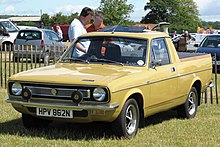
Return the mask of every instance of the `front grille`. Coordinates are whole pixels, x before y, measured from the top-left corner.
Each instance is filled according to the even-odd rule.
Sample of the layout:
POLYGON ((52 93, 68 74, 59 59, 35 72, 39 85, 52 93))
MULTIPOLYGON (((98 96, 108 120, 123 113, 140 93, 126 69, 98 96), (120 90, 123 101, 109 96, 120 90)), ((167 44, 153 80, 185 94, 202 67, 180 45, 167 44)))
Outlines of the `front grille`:
POLYGON ((83 98, 85 99, 89 99, 90 97, 90 89, 75 89, 74 87, 71 89, 63 88, 55 87, 57 88, 45 87, 29 86, 24 86, 27 87, 29 90, 30 88, 31 94, 32 92, 32 97, 41 98, 39 97, 44 98, 60 99, 67 100, 71 100, 71 96, 74 90, 75 91, 79 91, 83 94, 83 98), (54 91, 56 92, 53 92, 54 91))
MULTIPOLYGON (((97 102, 93 97, 93 92, 96 87, 97 89, 97 86, 93 86, 75 85, 61 85, 55 84, 37 83, 21 82, 20 84, 22 85, 23 89, 29 88, 28 89, 30 90, 31 94, 31 98, 36 99, 46 99, 63 100, 67 100, 72 101, 72 98, 71 98, 74 91, 80 91, 82 94, 83 99, 82 102, 97 102)), ((106 92, 107 96, 105 98, 102 102, 104 103, 109 102, 110 99, 109 94, 110 96, 109 90, 105 87, 103 87, 106 92)), ((11 81, 8 83, 9 89, 9 94, 12 95, 13 95, 11 89, 12 85, 14 82, 15 81, 11 81)))

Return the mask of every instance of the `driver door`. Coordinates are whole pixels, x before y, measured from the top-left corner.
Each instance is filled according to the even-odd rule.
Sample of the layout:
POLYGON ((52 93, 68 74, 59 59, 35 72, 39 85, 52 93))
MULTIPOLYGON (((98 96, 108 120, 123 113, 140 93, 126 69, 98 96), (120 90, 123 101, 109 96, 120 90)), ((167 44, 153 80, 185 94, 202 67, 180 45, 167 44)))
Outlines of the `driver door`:
POLYGON ((169 51, 167 47, 165 38, 161 38, 157 39, 153 39, 151 45, 151 51, 150 56, 151 54, 150 60, 151 66, 150 70, 149 79, 151 79, 151 81, 149 81, 151 89, 150 96, 150 101, 149 105, 151 109, 151 110, 156 111, 164 108, 168 108, 173 105, 172 104, 174 101, 176 95, 177 89, 177 81, 178 81, 176 68, 174 64, 171 61, 169 51))

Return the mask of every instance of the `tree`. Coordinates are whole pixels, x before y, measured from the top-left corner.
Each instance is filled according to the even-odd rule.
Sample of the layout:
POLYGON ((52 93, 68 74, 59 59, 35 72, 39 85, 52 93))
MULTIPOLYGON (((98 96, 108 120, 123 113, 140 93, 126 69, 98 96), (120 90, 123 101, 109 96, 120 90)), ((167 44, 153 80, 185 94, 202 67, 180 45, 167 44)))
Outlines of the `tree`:
POLYGON ((103 12, 105 16, 105 20, 104 21, 105 25, 126 25, 130 23, 132 23, 133 22, 128 20, 128 18, 131 16, 129 15, 132 11, 133 13, 133 7, 135 7, 131 4, 126 4, 127 2, 127 0, 101 0, 100 5, 97 10, 101 11, 103 12))
POLYGON ((193 0, 149 0, 151 1, 145 4, 144 10, 150 10, 148 14, 141 20, 141 23, 158 23, 164 21, 171 23, 171 29, 180 30, 189 30, 191 31, 196 29, 201 23, 201 21, 198 16, 199 14, 198 8, 196 4, 193 0))
POLYGON ((48 14, 44 13, 43 15, 42 13, 41 20, 43 22, 44 26, 49 26, 50 24, 50 16, 48 14))
POLYGON ((69 16, 67 16, 63 15, 60 11, 59 13, 57 13, 53 16, 50 17, 48 14, 44 13, 41 17, 43 23, 45 28, 50 28, 55 24, 70 24, 73 19, 77 17, 78 17, 78 13, 73 13, 69 16))

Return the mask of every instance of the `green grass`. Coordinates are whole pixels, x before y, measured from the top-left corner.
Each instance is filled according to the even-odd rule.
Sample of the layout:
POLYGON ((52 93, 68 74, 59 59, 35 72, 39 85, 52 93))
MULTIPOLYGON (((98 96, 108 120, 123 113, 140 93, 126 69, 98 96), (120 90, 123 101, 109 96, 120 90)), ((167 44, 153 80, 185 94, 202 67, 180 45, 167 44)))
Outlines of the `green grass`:
POLYGON ((7 93, 5 89, 0 89, 0 97, 1 95, 0 104, 0 146, 57 146, 67 147, 70 146, 79 147, 107 146, 105 147, 114 146, 136 146, 140 147, 151 146, 183 146, 181 147, 190 146, 220 146, 220 109, 220 105, 215 104, 209 105, 202 104, 199 108, 196 118, 189 120, 177 119, 175 111, 167 111, 147 118, 145 127, 139 130, 136 137, 130 140, 123 139, 119 139, 112 135, 109 124, 102 123, 80 124, 74 124, 57 122, 53 124, 46 129, 32 130, 27 130, 23 127, 21 119, 21 114, 15 111, 10 104, 7 103, 3 100, 7 97, 7 93))

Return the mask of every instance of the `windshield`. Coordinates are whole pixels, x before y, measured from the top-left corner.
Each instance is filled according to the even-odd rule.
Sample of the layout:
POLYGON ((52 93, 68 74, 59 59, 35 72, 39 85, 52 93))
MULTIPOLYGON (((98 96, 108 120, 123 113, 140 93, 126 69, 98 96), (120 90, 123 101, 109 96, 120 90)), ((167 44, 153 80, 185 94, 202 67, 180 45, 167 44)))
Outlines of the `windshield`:
POLYGON ((62 57, 61 62, 80 62, 90 64, 88 63, 109 64, 114 64, 132 66, 144 66, 145 64, 146 58, 147 44, 147 40, 133 38, 115 37, 91 37, 89 38, 79 38, 71 47, 66 54, 62 57))
POLYGON ((220 35, 215 35, 217 36, 207 36, 201 44, 201 47, 216 48, 220 48, 220 35))
POLYGON ((8 21, 2 21, 1 23, 8 32, 17 32, 18 30, 13 24, 12 22, 8 21))

